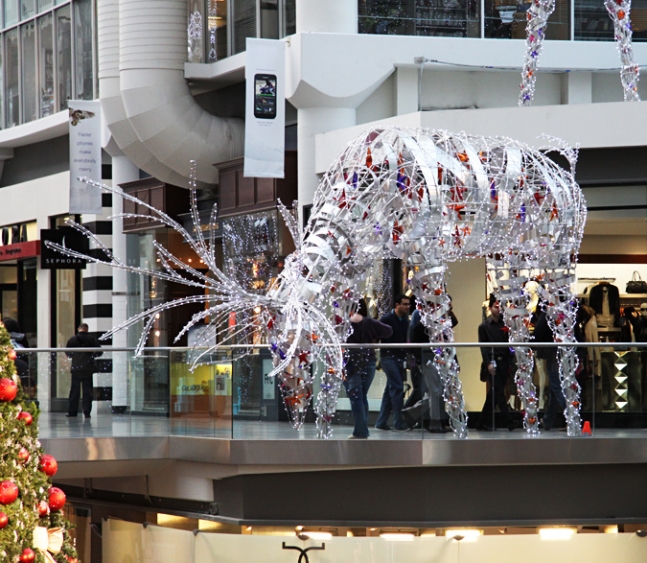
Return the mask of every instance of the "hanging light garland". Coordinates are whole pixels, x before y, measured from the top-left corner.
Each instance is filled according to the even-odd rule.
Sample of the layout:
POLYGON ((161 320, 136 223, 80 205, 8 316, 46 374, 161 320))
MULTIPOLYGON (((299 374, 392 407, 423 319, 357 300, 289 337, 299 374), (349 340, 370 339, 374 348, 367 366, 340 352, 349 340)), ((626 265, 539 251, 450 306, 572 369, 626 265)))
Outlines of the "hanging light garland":
POLYGON ((631 4, 631 0, 605 0, 605 6, 614 25, 614 35, 617 48, 620 54, 621 64, 620 75, 623 88, 625 101, 640 101, 638 90, 639 73, 640 69, 638 65, 635 64, 634 59, 632 43, 632 30, 630 16, 631 4))

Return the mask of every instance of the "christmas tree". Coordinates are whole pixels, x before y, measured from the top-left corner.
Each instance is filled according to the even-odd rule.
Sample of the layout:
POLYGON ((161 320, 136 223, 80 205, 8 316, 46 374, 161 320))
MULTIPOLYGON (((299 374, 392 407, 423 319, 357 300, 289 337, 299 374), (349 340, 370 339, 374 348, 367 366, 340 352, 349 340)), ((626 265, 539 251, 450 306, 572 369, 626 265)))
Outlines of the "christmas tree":
POLYGON ((26 401, 14 365, 16 354, 12 347, 9 333, 0 322, 0 561, 8 563, 78 563, 73 540, 69 533, 70 525, 61 511, 65 503, 65 493, 51 484, 51 477, 57 472, 57 462, 52 456, 45 454, 38 440, 38 409, 35 402, 26 401))

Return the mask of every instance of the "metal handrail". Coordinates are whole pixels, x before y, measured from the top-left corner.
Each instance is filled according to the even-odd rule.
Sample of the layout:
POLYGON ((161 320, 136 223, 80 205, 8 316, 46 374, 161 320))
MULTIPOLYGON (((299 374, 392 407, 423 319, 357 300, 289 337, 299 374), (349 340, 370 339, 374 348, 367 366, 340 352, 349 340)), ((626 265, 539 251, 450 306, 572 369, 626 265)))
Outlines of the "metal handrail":
MULTIPOLYGON (((517 347, 546 348, 574 347, 583 348, 637 348, 647 350, 647 342, 586 342, 566 343, 534 342, 516 342, 498 343, 470 342, 390 343, 359 344, 349 343, 341 344, 344 349, 361 349, 365 348, 384 349, 391 349, 395 348, 410 349, 445 348, 451 347, 460 348, 513 348, 517 347)), ((21 353, 34 353, 45 352, 49 353, 108 352, 135 352, 135 347, 106 347, 93 348, 88 347, 78 348, 22 348, 17 351, 21 353)), ((209 350, 206 346, 196 347, 183 346, 185 347, 145 347, 142 353, 160 351, 169 352, 184 352, 209 350)), ((270 349, 270 344, 234 344, 218 346, 217 351, 248 349, 270 349)), ((334 346, 324 344, 323 346, 334 346)))

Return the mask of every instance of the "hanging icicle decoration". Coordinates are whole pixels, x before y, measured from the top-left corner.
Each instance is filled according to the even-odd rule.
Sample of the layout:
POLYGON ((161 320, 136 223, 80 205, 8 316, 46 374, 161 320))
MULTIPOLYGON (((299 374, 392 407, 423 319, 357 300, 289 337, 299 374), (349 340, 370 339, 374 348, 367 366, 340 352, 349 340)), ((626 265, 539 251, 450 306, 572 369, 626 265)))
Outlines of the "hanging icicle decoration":
POLYGON ((634 58, 632 44, 632 29, 630 17, 631 4, 631 0, 605 0, 605 6, 614 25, 614 35, 617 48, 620 54, 621 64, 620 75, 623 88, 625 101, 641 101, 638 92, 639 71, 640 67, 634 62, 634 58))
POLYGON ((526 35, 526 50, 524 58, 524 64, 521 77, 520 93, 519 98, 519 106, 530 106, 534 98, 535 92, 536 75, 539 57, 543 48, 543 43, 548 20, 555 8, 555 0, 532 0, 527 12, 526 35))

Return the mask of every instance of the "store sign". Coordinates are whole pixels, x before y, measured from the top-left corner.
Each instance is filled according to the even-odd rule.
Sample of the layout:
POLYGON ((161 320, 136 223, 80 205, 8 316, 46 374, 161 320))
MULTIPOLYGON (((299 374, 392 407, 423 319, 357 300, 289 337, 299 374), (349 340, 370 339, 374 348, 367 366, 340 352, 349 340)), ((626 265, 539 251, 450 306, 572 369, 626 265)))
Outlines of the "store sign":
POLYGON ((47 246, 46 242, 51 242, 80 253, 87 254, 89 250, 89 242, 86 236, 71 227, 60 227, 57 229, 41 229, 41 269, 85 269, 87 261, 83 259, 73 257, 66 255, 47 246))
POLYGON ((99 101, 92 101, 68 100, 69 114, 70 166, 70 214, 100 214, 102 210, 102 196, 101 189, 83 182, 79 178, 85 178, 97 182, 101 182, 101 118, 99 101))
POLYGON ((284 41, 265 39, 247 38, 246 53, 246 91, 244 176, 262 178, 284 178, 285 144, 285 69, 286 44, 284 41))
POLYGON ((31 241, 29 242, 25 242, 0 246, 0 261, 5 261, 35 257, 40 254, 40 241, 31 241))

